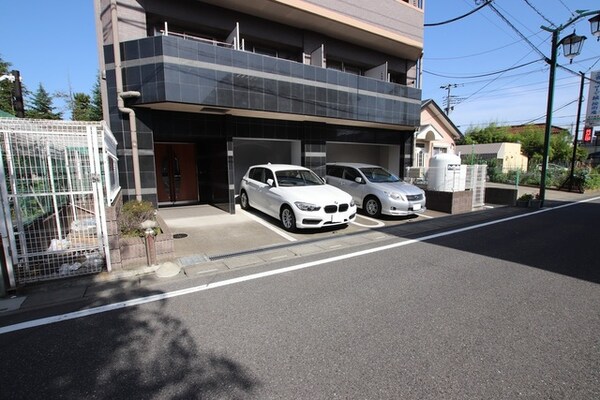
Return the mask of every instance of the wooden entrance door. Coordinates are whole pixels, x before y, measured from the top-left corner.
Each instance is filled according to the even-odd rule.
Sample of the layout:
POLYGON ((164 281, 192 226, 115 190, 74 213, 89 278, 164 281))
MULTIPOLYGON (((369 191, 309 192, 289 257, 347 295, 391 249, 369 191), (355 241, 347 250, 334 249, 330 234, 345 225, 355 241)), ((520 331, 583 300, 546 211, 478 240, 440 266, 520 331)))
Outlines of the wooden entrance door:
POLYGON ((157 187, 158 203, 164 205, 185 204, 196 203, 198 200, 198 184, 196 162, 196 148, 194 143, 155 143, 155 158, 157 182, 157 187))

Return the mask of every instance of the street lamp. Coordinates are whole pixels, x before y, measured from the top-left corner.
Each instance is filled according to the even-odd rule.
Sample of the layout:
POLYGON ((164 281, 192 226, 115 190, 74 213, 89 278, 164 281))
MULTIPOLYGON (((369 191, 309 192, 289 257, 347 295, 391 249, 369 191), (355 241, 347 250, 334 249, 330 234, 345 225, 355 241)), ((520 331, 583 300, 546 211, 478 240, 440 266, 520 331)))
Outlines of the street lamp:
POLYGON ((591 27, 591 33, 595 36, 596 36, 598 41, 600 41, 600 14, 588 20, 590 21, 591 27))
POLYGON ((570 63, 572 63, 573 58, 580 54, 584 42, 587 38, 584 36, 579 36, 573 33, 565 37, 559 42, 563 47, 563 55, 570 60, 570 63))
POLYGON ((577 15, 569 20, 564 24, 554 28, 542 26, 542 29, 552 34, 551 55, 550 59, 545 59, 550 65, 547 106, 542 166, 539 195, 540 201, 540 206, 544 207, 546 184, 546 179, 548 159, 550 143, 555 77, 557 64, 557 53, 559 44, 563 45, 563 54, 567 57, 571 59, 580 53, 583 42, 585 37, 572 34, 567 36, 560 41, 558 39, 560 32, 580 19, 587 16, 596 15, 588 21, 591 23, 591 31, 594 36, 600 36, 600 10, 590 11, 584 11, 576 10, 577 15))

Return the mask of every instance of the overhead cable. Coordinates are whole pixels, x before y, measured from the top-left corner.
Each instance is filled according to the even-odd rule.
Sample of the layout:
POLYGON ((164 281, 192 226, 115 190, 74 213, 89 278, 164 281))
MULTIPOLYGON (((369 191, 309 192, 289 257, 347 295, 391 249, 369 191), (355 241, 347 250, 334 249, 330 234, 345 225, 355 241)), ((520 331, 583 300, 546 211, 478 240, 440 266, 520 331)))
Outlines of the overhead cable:
POLYGON ((436 76, 441 77, 455 79, 472 79, 490 76, 500 74, 520 68, 536 63, 541 60, 537 59, 520 65, 515 66, 502 70, 478 75, 466 76, 451 76, 439 74, 430 71, 424 70, 422 71, 425 73, 436 76))
POLYGON ((484 3, 467 13, 461 16, 445 21, 434 23, 424 24, 424 27, 430 27, 443 25, 457 21, 466 17, 476 12, 481 9, 487 5, 491 4, 493 0, 486 0, 484 3))
POLYGON ((531 4, 529 0, 524 0, 527 5, 531 8, 543 19, 552 26, 556 27, 556 25, 542 14, 536 7, 531 4))

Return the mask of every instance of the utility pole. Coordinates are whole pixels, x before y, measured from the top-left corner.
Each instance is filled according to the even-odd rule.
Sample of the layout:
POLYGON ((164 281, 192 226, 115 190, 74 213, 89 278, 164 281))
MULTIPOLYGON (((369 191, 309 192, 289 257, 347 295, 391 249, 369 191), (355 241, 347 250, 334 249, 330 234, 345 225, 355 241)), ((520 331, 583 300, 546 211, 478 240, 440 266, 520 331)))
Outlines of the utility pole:
POLYGON ((448 84, 444 86, 440 86, 440 88, 445 90, 447 91, 446 100, 445 102, 446 106, 444 109, 446 115, 449 115, 450 111, 454 110, 453 109, 453 105, 452 107, 453 101, 452 102, 453 96, 451 96, 451 89, 463 85, 453 84, 448 84))
POLYGON ((20 118, 24 118, 24 105, 23 100, 22 87, 20 73, 18 70, 14 70, 10 73, 14 76, 13 91, 12 95, 13 97, 13 106, 16 116, 20 118))

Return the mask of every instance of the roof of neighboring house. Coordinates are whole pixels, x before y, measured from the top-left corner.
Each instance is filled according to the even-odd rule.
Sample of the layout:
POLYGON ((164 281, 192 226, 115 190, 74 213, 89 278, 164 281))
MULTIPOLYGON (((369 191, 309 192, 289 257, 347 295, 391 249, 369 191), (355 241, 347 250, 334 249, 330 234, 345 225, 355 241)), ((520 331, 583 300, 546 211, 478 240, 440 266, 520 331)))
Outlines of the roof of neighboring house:
POLYGON ((456 139, 462 138, 464 135, 458 128, 449 118, 438 105, 434 100, 430 99, 426 99, 421 102, 421 110, 428 108, 432 111, 432 113, 439 117, 442 123, 448 131, 451 136, 456 139))
MULTIPOLYGON (((516 134, 520 133, 529 128, 533 127, 545 130, 546 123, 538 123, 536 124, 529 124, 517 125, 507 126, 508 133, 512 134, 516 134)), ((567 129, 553 125, 551 127, 551 134, 556 134, 566 132, 564 133, 569 133, 568 129, 567 129)))
POLYGON ((471 154, 497 154, 502 147, 504 143, 490 143, 488 144, 462 145, 456 146, 455 151, 457 153, 461 153, 464 155, 471 154))

